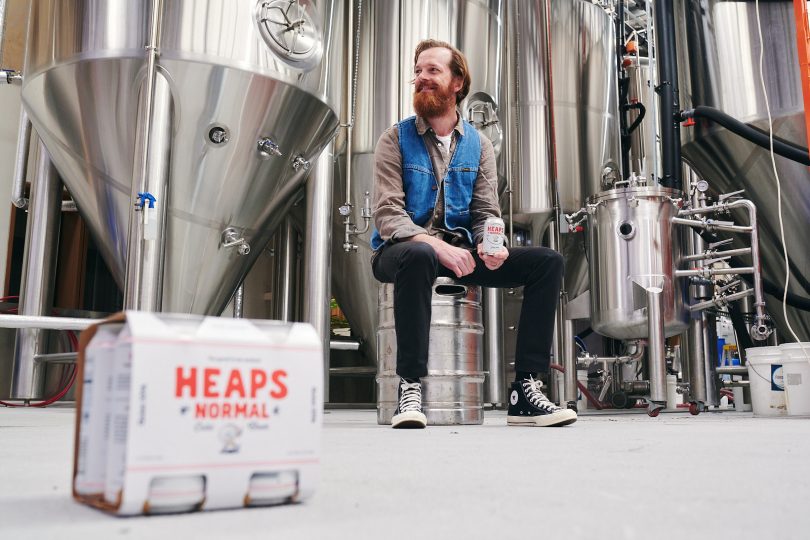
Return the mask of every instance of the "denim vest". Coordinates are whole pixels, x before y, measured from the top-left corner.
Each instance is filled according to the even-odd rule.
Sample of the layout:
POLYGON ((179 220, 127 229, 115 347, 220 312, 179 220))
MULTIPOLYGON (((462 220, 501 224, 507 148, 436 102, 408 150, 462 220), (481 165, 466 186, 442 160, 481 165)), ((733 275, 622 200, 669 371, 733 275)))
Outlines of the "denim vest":
MULTIPOLYGON (((436 203, 438 190, 438 182, 434 174, 432 162, 423 138, 416 129, 416 117, 411 117, 398 123, 399 146, 402 158, 403 187, 405 196, 405 210, 416 226, 425 227, 432 217, 436 203)), ((463 121, 464 135, 458 135, 455 151, 444 179, 444 203, 445 210, 444 225, 447 230, 458 231, 464 234, 471 245, 473 244, 470 208, 475 182, 478 175, 481 153, 481 144, 478 132, 469 122, 463 121)), ((375 227, 372 235, 371 246, 373 250, 379 249, 384 243, 375 227)))

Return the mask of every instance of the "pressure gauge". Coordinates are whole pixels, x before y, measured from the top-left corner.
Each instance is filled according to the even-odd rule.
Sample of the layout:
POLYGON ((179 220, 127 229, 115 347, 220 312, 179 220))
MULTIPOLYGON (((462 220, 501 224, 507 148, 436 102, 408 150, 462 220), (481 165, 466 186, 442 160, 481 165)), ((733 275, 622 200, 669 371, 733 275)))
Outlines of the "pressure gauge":
POLYGON ((706 192, 709 188, 709 183, 705 180, 699 180, 696 184, 696 189, 701 192, 706 192))
POLYGON ((256 17, 260 33, 266 43, 279 59, 296 69, 307 70, 311 69, 319 63, 323 52, 322 37, 320 29, 316 25, 313 17, 316 9, 310 0, 259 0, 256 17))

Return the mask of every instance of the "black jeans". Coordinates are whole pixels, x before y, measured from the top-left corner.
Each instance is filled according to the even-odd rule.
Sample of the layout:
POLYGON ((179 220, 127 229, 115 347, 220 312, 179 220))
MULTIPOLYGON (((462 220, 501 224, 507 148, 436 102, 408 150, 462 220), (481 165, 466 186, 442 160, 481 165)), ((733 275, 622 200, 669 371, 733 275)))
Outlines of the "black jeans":
POLYGON ((473 251, 476 267, 472 273, 459 279, 448 269, 440 264, 433 248, 425 243, 412 241, 384 245, 371 262, 375 279, 385 283, 394 283, 394 311, 397 340, 397 374, 402 377, 415 378, 426 376, 431 312, 432 286, 438 276, 451 277, 463 284, 500 288, 525 286, 518 330, 515 365, 517 371, 544 373, 548 371, 554 328, 554 320, 564 268, 564 259, 557 251, 541 247, 518 247, 509 249, 509 256, 500 268, 489 271, 477 253, 473 251))

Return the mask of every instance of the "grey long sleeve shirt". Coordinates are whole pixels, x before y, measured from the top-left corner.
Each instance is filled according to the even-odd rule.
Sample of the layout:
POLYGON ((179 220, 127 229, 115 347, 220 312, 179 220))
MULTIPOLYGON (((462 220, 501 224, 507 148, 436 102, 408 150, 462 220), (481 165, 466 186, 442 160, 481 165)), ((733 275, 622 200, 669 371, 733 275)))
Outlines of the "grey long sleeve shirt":
MULTIPOLYGON (((441 143, 428 123, 421 117, 416 118, 416 129, 424 141, 432 162, 434 174, 439 183, 437 203, 432 217, 424 228, 415 224, 405 211, 405 197, 402 176, 402 158, 400 150, 397 125, 393 126, 384 132, 378 141, 375 151, 374 187, 373 204, 375 225, 383 240, 403 241, 419 234, 427 234, 447 240, 444 228, 444 180, 456 146, 457 136, 463 132, 464 126, 459 113, 459 119, 454 129, 450 150, 445 154, 442 150, 441 143)), ((497 186, 497 172, 494 152, 491 142, 481 135, 481 155, 478 175, 475 182, 470 209, 474 242, 479 243, 483 236, 485 220, 489 217, 501 217, 497 186)))

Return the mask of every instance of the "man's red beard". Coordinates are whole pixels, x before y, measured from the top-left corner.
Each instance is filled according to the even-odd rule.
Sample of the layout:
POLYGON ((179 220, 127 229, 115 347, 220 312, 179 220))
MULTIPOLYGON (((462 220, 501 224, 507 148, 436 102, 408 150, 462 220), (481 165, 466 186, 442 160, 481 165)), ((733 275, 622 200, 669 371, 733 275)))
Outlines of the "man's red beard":
POLYGON ((448 86, 435 88, 432 92, 421 92, 426 83, 421 84, 417 83, 415 90, 413 101, 414 108, 417 114, 423 118, 432 118, 440 116, 455 108, 456 102, 456 95, 448 86))

